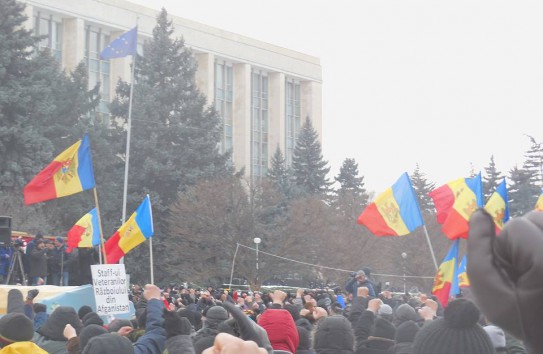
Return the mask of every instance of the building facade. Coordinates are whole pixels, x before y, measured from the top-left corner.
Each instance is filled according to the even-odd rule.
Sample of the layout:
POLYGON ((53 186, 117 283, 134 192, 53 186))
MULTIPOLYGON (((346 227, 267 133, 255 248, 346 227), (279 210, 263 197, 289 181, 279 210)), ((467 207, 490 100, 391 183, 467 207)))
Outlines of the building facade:
MULTIPOLYGON (((298 130, 307 116, 322 138, 322 78, 320 62, 318 58, 181 18, 170 14, 175 28, 175 35, 184 38, 186 45, 192 49, 198 64, 196 79, 198 87, 208 99, 208 104, 214 105, 225 123, 221 145, 222 151, 231 150, 234 164, 238 169, 244 167, 247 175, 257 179, 265 175, 275 149, 279 145, 290 165, 298 130)), ((39 48, 48 48, 66 70, 72 70, 83 60, 89 69, 89 84, 91 88, 100 81, 103 100, 98 109, 100 115, 108 115, 108 105, 115 93, 114 88, 118 79, 130 80, 130 57, 110 60, 100 60, 99 53, 112 40, 138 24, 138 41, 142 43, 149 38, 156 23, 157 11, 122 0, 21 0, 26 4, 27 24, 36 34, 46 36, 39 44, 39 48)))

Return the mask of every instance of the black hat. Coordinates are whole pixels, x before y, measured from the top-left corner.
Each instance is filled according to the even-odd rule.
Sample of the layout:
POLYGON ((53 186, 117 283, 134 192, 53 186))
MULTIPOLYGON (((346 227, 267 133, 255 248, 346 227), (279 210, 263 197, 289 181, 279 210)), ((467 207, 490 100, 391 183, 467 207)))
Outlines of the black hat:
POLYGON ((451 302, 445 310, 444 317, 433 321, 422 328, 416 336, 413 347, 413 352, 419 354, 439 353, 444 354, 487 354, 495 353, 492 342, 487 334, 481 326, 477 324, 480 314, 479 310, 471 301, 464 299, 458 299, 451 302))
POLYGON ((382 318, 378 317, 377 317, 373 325, 372 332, 372 336, 375 337, 384 338, 392 340, 394 340, 396 331, 394 326, 388 321, 382 318))
POLYGON ((12 289, 8 291, 7 304, 7 313, 24 313, 24 303, 23 296, 22 292, 18 289, 12 289))
POLYGON ((105 328, 99 325, 94 324, 90 324, 90 325, 84 327, 81 332, 79 336, 79 347, 81 351, 82 351, 87 344, 93 337, 107 333, 108 333, 105 328))
POLYGON ((87 305, 85 305, 80 308, 79 307, 78 313, 78 317, 81 319, 83 319, 84 316, 90 312, 92 312, 93 311, 91 307, 87 305))
POLYGON ((105 333, 91 338, 87 344, 82 351, 83 354, 87 353, 98 354, 108 354, 112 353, 119 354, 130 354, 134 353, 134 349, 130 340, 125 337, 112 333, 105 333))
POLYGON ((19 313, 10 313, 0 318, 0 346, 3 346, 3 344, 10 344, 14 342, 28 341, 32 340, 34 334, 34 330, 32 321, 27 317, 23 314, 19 313))
POLYGON ((350 322, 344 316, 338 315, 334 315, 321 319, 314 334, 314 345, 313 347, 317 353, 323 352, 340 354, 353 352, 354 338, 350 322))
POLYGON ((87 326, 91 324, 95 324, 101 326, 103 326, 104 322, 103 321, 97 313, 93 312, 90 312, 86 314, 82 319, 83 326, 87 326))
POLYGON ((63 334, 64 329, 67 324, 71 324, 76 330, 78 334, 82 326, 81 322, 77 315, 74 308, 67 306, 58 306, 49 317, 45 323, 37 332, 41 334, 48 339, 59 341, 67 341, 63 334))
POLYGON ((403 323, 396 328, 396 334, 395 339, 397 343, 413 343, 414 339, 420 328, 414 321, 409 320, 403 323))

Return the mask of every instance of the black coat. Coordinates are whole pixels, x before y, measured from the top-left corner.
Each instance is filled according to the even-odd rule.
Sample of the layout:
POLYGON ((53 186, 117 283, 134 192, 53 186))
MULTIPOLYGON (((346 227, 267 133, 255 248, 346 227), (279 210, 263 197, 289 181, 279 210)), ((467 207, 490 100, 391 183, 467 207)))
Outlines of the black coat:
POLYGON ((29 277, 46 277, 48 273, 47 255, 46 254, 47 250, 45 249, 40 250, 39 248, 35 248, 31 251, 30 258, 30 266, 29 277))

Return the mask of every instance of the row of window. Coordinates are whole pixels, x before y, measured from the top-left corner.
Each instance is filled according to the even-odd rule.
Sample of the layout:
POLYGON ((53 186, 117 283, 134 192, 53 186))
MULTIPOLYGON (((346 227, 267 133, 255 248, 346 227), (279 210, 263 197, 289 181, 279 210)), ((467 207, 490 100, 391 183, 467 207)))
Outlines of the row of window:
MULTIPOLYGON (((267 73, 259 70, 254 70, 251 74, 251 175, 257 177, 265 176, 268 168, 269 143, 268 130, 269 125, 268 102, 269 85, 267 73)), ((101 100, 97 111, 102 117, 109 114, 108 108, 110 93, 110 60, 101 60, 99 56, 101 50, 107 46, 111 39, 108 34, 90 26, 85 27, 85 59, 89 72, 89 89, 99 83, 101 88, 101 100)), ((217 61, 215 65, 215 107, 223 120, 224 128, 221 144, 222 151, 229 151, 233 149, 233 71, 232 66, 225 62, 217 61)), ((287 164, 291 165, 296 136, 301 125, 300 108, 300 84, 294 81, 287 80, 285 90, 286 94, 285 123, 286 148, 285 155, 287 164)), ((49 48, 52 54, 57 60, 62 61, 62 21, 52 16, 38 12, 34 18, 34 31, 36 35, 43 36, 38 45, 39 49, 49 48)))

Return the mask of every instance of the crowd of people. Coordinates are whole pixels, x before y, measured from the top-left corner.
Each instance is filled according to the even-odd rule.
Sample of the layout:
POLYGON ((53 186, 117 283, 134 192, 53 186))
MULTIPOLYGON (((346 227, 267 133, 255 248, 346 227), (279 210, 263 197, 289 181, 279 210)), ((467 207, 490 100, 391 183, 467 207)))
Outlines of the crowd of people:
POLYGON ((48 285, 54 285, 61 286, 90 284, 92 280, 90 265, 98 263, 98 254, 94 248, 75 248, 69 251, 64 239, 60 237, 52 238, 44 238, 42 234, 38 234, 27 244, 20 238, 13 240, 11 245, 0 245, 0 283, 6 283, 9 275, 9 284, 48 285))
POLYGON ((7 314, 0 318, 0 353, 158 353, 179 354, 184 353, 225 354, 234 353, 261 354, 265 353, 330 354, 433 354, 542 353, 543 337, 537 334, 542 330, 540 298, 543 288, 538 281, 543 275, 543 263, 540 254, 543 249, 543 212, 512 220, 497 237, 492 218, 484 212, 477 212, 471 220, 468 244, 468 274, 472 275, 472 289, 478 303, 484 311, 484 316, 473 300, 464 298, 453 298, 444 309, 434 297, 424 294, 397 294, 376 289, 363 270, 351 275, 343 288, 334 291, 298 289, 291 293, 279 290, 269 292, 187 288, 180 286, 167 286, 162 289, 152 284, 132 287, 130 298, 134 302, 135 316, 130 320, 109 318, 107 323, 87 305, 77 309, 61 304, 48 314, 43 304, 33 302, 39 290, 29 290, 25 299, 19 288, 11 289, 8 294, 7 314))
POLYGON ((167 286, 162 289, 154 285, 132 286, 130 298, 136 310, 133 320, 110 319, 108 324, 87 305, 77 309, 60 305, 49 316, 44 305, 32 302, 39 290, 30 290, 23 302, 23 293, 16 289, 11 289, 8 298, 8 314, 0 319, 0 346, 23 348, 18 352, 47 353, 207 353, 267 353, 332 354, 355 353, 359 354, 432 353, 527 353, 522 343, 496 326, 486 323, 474 303, 465 299, 456 299, 444 310, 436 299, 425 295, 395 295, 387 290, 375 295, 373 285, 362 270, 349 277, 344 292, 336 287, 335 291, 298 289, 291 293, 280 290, 269 292, 186 288, 182 286, 167 286))

